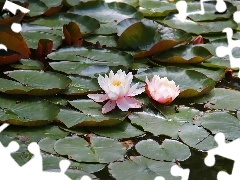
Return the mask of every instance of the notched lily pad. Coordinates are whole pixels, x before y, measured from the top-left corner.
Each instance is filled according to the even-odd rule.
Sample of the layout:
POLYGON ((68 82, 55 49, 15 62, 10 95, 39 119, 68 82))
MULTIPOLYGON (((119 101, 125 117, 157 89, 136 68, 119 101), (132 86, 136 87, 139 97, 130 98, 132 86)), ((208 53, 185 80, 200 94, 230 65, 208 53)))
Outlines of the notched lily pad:
POLYGON ((135 77, 140 80, 145 81, 146 76, 150 79, 155 75, 159 75, 162 79, 162 77, 166 77, 170 80, 173 80, 180 88, 180 93, 178 97, 185 97, 183 98, 190 97, 199 96, 207 93, 213 89, 215 85, 215 83, 212 79, 201 73, 193 70, 185 70, 181 68, 175 67, 153 67, 155 68, 148 69, 142 72, 136 74, 135 77))
POLYGON ((117 124, 121 122, 125 119, 128 114, 128 112, 123 112, 116 108, 111 112, 103 115, 102 112, 102 105, 99 104, 89 99, 83 99, 79 100, 69 101, 70 104, 74 107, 81 111, 81 112, 70 109, 66 109, 66 108, 60 110, 60 112, 56 118, 57 121, 61 121, 63 123, 68 127, 79 126, 109 126, 117 124))
POLYGON ((12 96, 10 97, 5 95, 1 95, 0 98, 0 119, 2 122, 6 122, 10 124, 28 126, 37 126, 41 125, 48 124, 54 120, 59 111, 59 108, 55 105, 45 100, 42 100, 38 98, 33 98, 22 96, 12 96))
POLYGON ((115 140, 103 137, 97 137, 91 136, 90 139, 90 143, 89 143, 82 138, 78 137, 67 137, 63 139, 58 140, 54 145, 54 148, 57 153, 61 155, 68 155, 68 158, 75 160, 79 162, 92 162, 107 163, 120 159, 122 159, 126 151, 125 147, 119 142, 115 140))
MULTIPOLYGON (((28 88, 30 89, 27 89, 26 93, 30 95, 50 95, 55 94, 61 91, 66 88, 69 83, 71 83, 71 79, 70 79, 64 75, 57 73, 53 72, 49 72, 30 70, 17 70, 13 71, 9 71, 5 72, 6 75, 22 84, 23 86, 28 88)), ((11 85, 5 92, 8 90, 17 91, 11 85)), ((20 90, 24 90, 27 88, 23 88, 20 90)), ((10 83, 13 84, 13 82, 10 83)))
POLYGON ((155 141, 151 139, 147 139, 149 140, 143 140, 137 143, 135 147, 138 152, 142 155, 148 158, 156 160, 167 161, 183 161, 190 157, 191 153, 189 148, 185 145, 182 143, 175 140, 173 140, 165 139, 161 145, 160 145, 155 141))

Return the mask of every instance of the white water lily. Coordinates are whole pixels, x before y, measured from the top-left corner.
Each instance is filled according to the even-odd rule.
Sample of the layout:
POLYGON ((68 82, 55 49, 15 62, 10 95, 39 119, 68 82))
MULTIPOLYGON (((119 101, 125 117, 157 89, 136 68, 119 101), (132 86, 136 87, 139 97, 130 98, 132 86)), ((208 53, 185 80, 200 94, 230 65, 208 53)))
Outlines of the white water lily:
POLYGON ((174 81, 170 81, 166 78, 168 77, 161 78, 157 75, 153 75, 155 76, 149 81, 147 77, 145 82, 147 83, 146 87, 146 91, 149 97, 160 103, 165 105, 169 104, 179 95, 180 91, 180 90, 179 86, 176 86, 174 81))
POLYGON ((115 75, 112 70, 111 72, 110 70, 109 77, 106 74, 105 77, 99 75, 98 80, 100 87, 104 90, 106 94, 90 94, 87 96, 97 102, 102 102, 106 100, 108 100, 108 102, 104 105, 102 109, 102 113, 104 114, 112 110, 117 106, 123 111, 128 111, 129 108, 140 108, 142 107, 142 103, 131 96, 134 96, 140 94, 146 90, 142 88, 137 89, 138 83, 132 86, 131 85, 133 77, 132 73, 130 72, 126 75, 125 71, 122 71, 120 68, 115 75))

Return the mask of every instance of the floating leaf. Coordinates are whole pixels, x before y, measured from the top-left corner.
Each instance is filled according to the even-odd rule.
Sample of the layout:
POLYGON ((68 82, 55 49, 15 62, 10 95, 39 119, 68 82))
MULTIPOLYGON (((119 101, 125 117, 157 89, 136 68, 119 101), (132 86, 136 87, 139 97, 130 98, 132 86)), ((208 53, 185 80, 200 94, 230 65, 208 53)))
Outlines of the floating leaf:
POLYGON ((171 48, 178 44, 182 43, 188 40, 188 39, 192 37, 188 34, 184 32, 166 27, 163 26, 151 20, 146 20, 146 19, 139 21, 141 20, 135 19, 127 19, 117 24, 119 40, 118 38, 118 47, 122 49, 129 49, 129 48, 137 50, 141 50, 142 51, 134 55, 134 57, 138 57, 149 56, 163 51, 171 48))
POLYGON ((211 54, 204 48, 197 46, 188 45, 186 46, 179 46, 175 48, 170 49, 159 54, 153 57, 154 59, 155 60, 166 63, 198 63, 203 61, 211 57, 211 54))
POLYGON ((59 140, 55 143, 54 148, 57 153, 63 155, 68 155, 69 158, 75 160, 79 162, 93 162, 106 163, 114 161, 123 158, 124 153, 125 154, 126 150, 123 145, 119 142, 112 139, 101 137, 97 137, 91 136, 90 139, 91 144, 88 144, 83 138, 75 137, 68 137, 59 140))
POLYGON ((101 129, 96 127, 89 127, 88 129, 96 134, 103 136, 112 138, 116 139, 120 139, 134 137, 139 136, 143 134, 144 134, 144 132, 138 129, 132 125, 128 121, 124 121, 114 126, 106 127, 102 127, 101 129))
POLYGON ((170 80, 173 80, 180 88, 180 93, 179 97, 189 97, 198 96, 207 93, 214 88, 215 84, 214 81, 203 74, 193 70, 185 70, 180 68, 174 67, 156 67, 149 69, 139 73, 135 75, 135 77, 145 82, 146 76, 150 79, 155 75, 159 75, 161 77, 166 77, 170 80))
POLYGON ((8 71, 6 72, 8 76, 16 80, 25 86, 31 88, 27 93, 27 94, 34 95, 46 95, 55 94, 66 88, 66 87, 71 81, 69 78, 61 74, 52 72, 37 71, 31 70, 17 70, 13 71, 8 71))
POLYGON ((200 127, 197 126, 190 123, 186 123, 181 127, 179 132, 179 136, 183 142, 189 146, 194 148, 200 150, 206 151, 214 148, 218 145, 217 144, 212 135, 209 134, 204 128, 200 127))
POLYGON ((239 120, 235 117, 229 114, 227 113, 229 112, 215 112, 211 113, 205 113, 200 120, 201 125, 205 128, 209 130, 214 134, 216 134, 220 132, 225 134, 225 137, 229 140, 234 140, 240 137, 240 127, 239 120))
POLYGON ((137 143, 135 147, 138 152, 142 155, 148 158, 156 160, 167 161, 174 161, 178 160, 179 161, 183 161, 185 160, 191 155, 190 150, 187 146, 182 143, 178 142, 179 141, 173 140, 165 139, 161 145, 160 145, 155 141, 151 139, 147 139, 149 140, 143 140, 137 143))
POLYGON ((175 165, 174 163, 170 162, 166 162, 156 161, 142 157, 143 156, 138 156, 134 157, 129 157, 131 158, 130 160, 126 160, 122 162, 116 162, 110 163, 108 167, 110 172, 112 176, 118 180, 127 180, 125 179, 132 180, 139 180, 154 179, 158 176, 163 176, 164 178, 174 180, 179 179, 178 177, 174 177, 170 174, 170 170, 173 165, 175 165))
POLYGON ((17 69, 30 70, 40 70, 44 68, 44 66, 42 62, 36 60, 28 59, 22 59, 18 62, 22 64, 12 64, 11 67, 13 67, 17 69))
POLYGON ((59 108, 53 104, 45 100, 43 100, 36 98, 27 98, 23 96, 21 97, 12 97, 0 95, 0 108, 1 106, 0 115, 0 119, 2 122, 6 122, 11 124, 29 126, 36 126, 44 124, 48 124, 55 118, 59 111, 59 108))
POLYGON ((187 21, 182 22, 174 15, 169 15, 162 21, 163 23, 172 28, 180 29, 185 31, 189 33, 197 34, 198 35, 200 34, 221 33, 222 31, 225 27, 229 27, 236 30, 237 26, 236 22, 231 19, 230 19, 223 21, 204 22, 195 22, 191 20, 187 19, 187 21))
POLYGON ((100 49, 87 49, 83 47, 70 47, 68 48, 62 48, 48 55, 48 59, 49 58, 53 60, 63 60, 74 61, 78 62, 79 66, 83 66, 83 65, 87 66, 94 65, 100 65, 117 66, 122 65, 128 67, 130 66, 133 61, 133 60, 132 56, 124 52, 114 50, 100 49))
POLYGON ((141 18, 143 17, 141 13, 139 12, 133 7, 127 4, 123 3, 111 2, 113 3, 106 3, 102 1, 88 1, 90 2, 81 3, 78 5, 70 9, 68 12, 74 13, 80 15, 86 15, 96 19, 102 23, 113 22, 119 22, 125 19, 130 18, 141 18))

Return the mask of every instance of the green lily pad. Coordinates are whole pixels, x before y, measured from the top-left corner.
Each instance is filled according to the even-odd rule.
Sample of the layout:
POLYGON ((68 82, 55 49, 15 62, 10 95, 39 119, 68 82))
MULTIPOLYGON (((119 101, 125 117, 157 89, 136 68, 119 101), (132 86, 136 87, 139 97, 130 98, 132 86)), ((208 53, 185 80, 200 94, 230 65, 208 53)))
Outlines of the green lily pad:
POLYGON ((114 2, 120 2, 125 3, 132 6, 136 7, 140 4, 139 3, 138 1, 140 0, 103 0, 107 3, 114 2))
POLYGON ((11 67, 13 67, 17 69, 30 70, 42 70, 44 67, 43 63, 39 61, 28 59, 21 59, 19 62, 22 64, 12 64, 11 67))
POLYGON ((63 91, 64 94, 71 95, 81 95, 96 92, 101 89, 98 83, 98 81, 95 77, 94 79, 92 78, 81 76, 75 76, 71 75, 73 76, 68 76, 71 80, 72 81, 70 85, 63 91))
MULTIPOLYGON (((76 169, 87 172, 88 173, 92 173, 97 172, 104 168, 105 166, 105 164, 91 164, 75 162, 70 160, 71 163, 69 169, 76 169)), ((59 162, 62 160, 66 160, 66 158, 54 156, 46 154, 42 154, 43 160, 43 170, 58 169, 59 167, 59 162)))
POLYGON ((144 16, 149 17, 158 17, 167 16, 169 13, 173 12, 177 12, 176 5, 173 3, 169 3, 169 1, 159 0, 161 1, 151 0, 146 1, 144 0, 139 0, 139 5, 140 5, 139 9, 141 13, 142 12, 144 16))
POLYGON ((107 138, 101 137, 96 137, 92 136, 90 139, 91 144, 90 144, 82 138, 76 137, 68 137, 59 140, 55 143, 54 148, 57 153, 61 155, 68 155, 69 158, 75 160, 79 162, 93 162, 106 163, 114 161, 123 158, 123 157, 126 152, 126 150, 124 146, 119 142, 115 140, 107 138))
POLYGON ((15 138, 22 139, 19 137, 25 137, 29 140, 26 142, 36 142, 43 138, 47 138, 56 139, 62 138, 68 135, 68 132, 63 131, 58 128, 57 126, 49 125, 37 127, 24 127, 18 128, 20 127, 12 125, 10 126, 2 132, 0 133, 2 134, 10 136, 15 138))
POLYGON ((47 17, 41 18, 39 18, 35 20, 30 23, 32 25, 43 26, 47 27, 51 27, 51 29, 60 30, 62 30, 63 25, 66 24, 67 24, 72 21, 77 23, 76 24, 80 27, 82 35, 87 34, 88 34, 94 31, 100 27, 99 22, 95 19, 92 18, 88 16, 83 16, 71 13, 58 13, 47 17))
POLYGON ((147 140, 143 140, 137 143, 135 147, 138 152, 145 157, 156 160, 167 161, 173 161, 177 160, 179 161, 183 161, 190 157, 191 153, 189 148, 185 145, 175 140, 171 140, 167 139, 164 140, 160 146, 155 140, 149 139, 147 140))
POLYGON ((80 99, 82 100, 77 100, 69 101, 70 104, 79 110, 83 112, 87 119, 84 123, 81 124, 84 126, 109 126, 117 124, 123 121, 129 113, 128 112, 124 112, 116 108, 112 111, 106 114, 102 114, 102 106, 92 100, 88 99, 80 99))
POLYGON ((231 68, 230 63, 230 61, 229 60, 225 58, 221 58, 213 56, 214 57, 212 57, 209 59, 203 62, 202 63, 203 66, 213 68, 221 68, 225 69, 227 68, 231 68))
POLYGON ((88 129, 96 134, 107 137, 116 139, 120 139, 134 137, 139 136, 145 133, 132 125, 128 121, 124 121, 114 126, 106 127, 102 127, 101 129, 96 127, 89 127, 88 129))
POLYGON ((158 75, 162 78, 163 77, 167 77, 169 81, 170 80, 173 80, 180 88, 180 93, 178 97, 189 97, 198 96, 207 93, 214 88, 215 84, 213 80, 209 78, 205 75, 199 72, 192 70, 185 70, 180 68, 174 67, 155 67, 150 69, 149 69, 139 73, 135 75, 136 78, 145 81, 147 75, 148 79, 151 79, 154 75, 158 75))
POLYGON ((61 74, 53 72, 49 72, 30 70, 17 70, 13 71, 8 71, 6 72, 7 76, 13 78, 24 86, 32 88, 27 92, 27 94, 32 95, 48 95, 55 94, 66 88, 69 83, 71 83, 71 80, 67 77, 61 74))
POLYGON ((59 108, 55 105, 45 100, 42 100, 38 98, 32 98, 23 96, 19 97, 11 96, 11 97, 3 95, 1 95, 0 98, 0 108, 1 106, 0 115, 0 119, 2 122, 6 122, 10 124, 18 125, 31 126, 37 126, 45 124, 49 124, 50 122, 54 120, 59 111, 59 108))
POLYGON ((171 119, 166 119, 163 115, 159 114, 155 114, 151 111, 147 109, 142 112, 135 112, 129 115, 128 118, 130 119, 132 123, 142 127, 144 130, 152 133, 156 136, 159 135, 168 135, 166 136, 177 138, 177 134, 179 129, 185 122, 186 121, 183 122, 171 119))
POLYGON ((240 92, 235 90, 228 89, 222 88, 215 88, 209 93, 203 96, 196 98, 191 99, 193 102, 198 103, 206 103, 205 106, 212 109, 221 109, 232 110, 239 109, 240 107, 240 105, 236 99, 240 98, 240 92))
POLYGON ((211 57, 211 55, 207 49, 197 46, 188 45, 186 46, 179 46, 175 48, 170 49, 159 54, 153 57, 153 59, 161 62, 168 63, 198 63, 203 61, 211 57))
POLYGON ((93 36, 89 36, 83 39, 86 40, 84 41, 90 42, 94 44, 96 44, 96 42, 99 42, 101 46, 114 47, 118 46, 117 45, 117 37, 116 35, 110 36, 94 35, 93 36))
POLYGON ((132 56, 124 52, 114 50, 100 49, 87 49, 83 47, 70 47, 66 48, 62 48, 57 51, 53 52, 47 56, 49 58, 56 61, 57 60, 63 60, 74 61, 78 62, 79 66, 101 65, 116 66, 122 65, 128 67, 132 64, 133 60, 132 56))
MULTIPOLYGON (((217 1, 213 1, 209 2, 204 2, 204 11, 205 11, 203 15, 198 14, 190 15, 188 16, 194 21, 213 21, 222 20, 226 19, 226 20, 230 18, 237 9, 236 7, 232 5, 232 3, 226 1, 227 11, 226 13, 220 15, 215 13, 216 11, 216 5, 217 1)), ((200 6, 199 2, 189 2, 188 5, 188 12, 195 11, 200 7, 200 6)))
POLYGON ((70 9, 68 12, 74 13, 80 15, 86 15, 96 19, 100 22, 102 23, 113 22, 119 22, 125 19, 130 18, 141 18, 143 17, 142 13, 138 12, 135 8, 127 4, 123 3, 114 2, 110 3, 106 3, 102 1, 88 1, 90 2, 81 3, 78 5, 70 9))
POLYGON ((189 146, 202 151, 207 151, 216 147, 217 145, 217 144, 212 135, 209 134, 204 128, 200 127, 197 126, 190 123, 186 123, 181 127, 179 132, 178 134, 182 141, 189 146))
POLYGON ((28 12, 27 15, 32 16, 36 16, 41 15, 48 10, 48 8, 42 1, 28 0, 27 1, 29 4, 27 8, 28 9, 30 10, 29 14, 28 12))
POLYGON ((191 36, 183 31, 175 30, 171 28, 165 27, 151 20, 147 20, 145 19, 141 20, 135 19, 126 19, 117 25, 119 39, 118 40, 118 47, 122 49, 131 49, 140 50, 142 51, 134 55, 134 57, 138 57, 149 56, 163 51, 171 48, 178 44, 180 44, 187 41, 191 36))
POLYGON ((117 23, 115 22, 107 22, 109 23, 100 24, 100 28, 93 32, 93 34, 102 35, 110 35, 115 34, 117 33, 117 29, 116 27, 117 23))
POLYGON ((176 180, 180 178, 178 177, 174 177, 170 174, 170 170, 173 165, 175 165, 175 164, 171 162, 167 162, 155 161, 141 156, 138 156, 134 157, 130 157, 130 160, 126 160, 122 162, 116 162, 110 163, 108 167, 110 173, 115 179, 120 180, 127 180, 125 179, 132 180, 146 180, 146 179, 150 180, 154 179, 158 176, 162 176, 167 179, 176 180))
POLYGON ((60 111, 56 118, 57 120, 62 122, 63 123, 69 128, 69 127, 78 126, 111 126, 119 123, 123 121, 128 114, 128 112, 123 112, 116 108, 114 110, 107 114, 102 115, 102 106, 99 104, 91 100, 87 99, 83 99, 79 100, 69 101, 70 104, 81 111, 83 112, 79 112, 74 110, 64 108, 60 109, 60 111))
POLYGON ((214 112, 212 113, 208 113, 204 114, 200 120, 201 125, 205 128, 209 130, 214 134, 221 132, 225 134, 226 139, 230 140, 234 140, 240 137, 240 125, 239 120, 235 117, 231 115, 226 112, 214 112))
POLYGON ((163 23, 172 28, 180 29, 185 31, 189 33, 197 34, 198 35, 200 34, 221 33, 222 31, 225 27, 229 27, 236 30, 237 26, 236 22, 231 19, 230 19, 223 21, 224 20, 220 21, 204 22, 195 22, 191 20, 189 20, 182 22, 174 15, 169 15, 162 21, 163 23))

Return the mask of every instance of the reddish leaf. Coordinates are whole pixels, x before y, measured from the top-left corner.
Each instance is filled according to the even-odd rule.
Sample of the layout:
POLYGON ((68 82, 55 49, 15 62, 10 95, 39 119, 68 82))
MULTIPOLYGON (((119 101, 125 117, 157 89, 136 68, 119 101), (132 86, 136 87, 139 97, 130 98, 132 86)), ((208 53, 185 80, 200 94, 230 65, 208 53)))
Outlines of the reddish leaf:
POLYGON ((60 6, 52 7, 46 11, 43 15, 48 16, 52 15, 53 14, 57 13, 62 9, 63 5, 58 5, 60 6))
POLYGON ((197 36, 194 40, 193 38, 192 43, 193 45, 198 44, 203 44, 203 37, 201 35, 197 36))
POLYGON ((52 52, 53 46, 53 41, 48 39, 40 39, 38 43, 38 47, 36 51, 36 55, 35 58, 43 63, 46 68, 48 65, 49 64, 45 61, 45 57, 52 52))
POLYGON ((79 26, 74 22, 70 22, 69 24, 65 24, 63 27, 63 31, 65 38, 65 43, 69 46, 80 46, 82 45, 82 41, 83 41, 81 32, 79 26))

